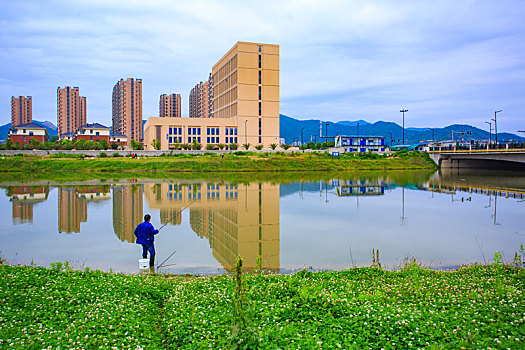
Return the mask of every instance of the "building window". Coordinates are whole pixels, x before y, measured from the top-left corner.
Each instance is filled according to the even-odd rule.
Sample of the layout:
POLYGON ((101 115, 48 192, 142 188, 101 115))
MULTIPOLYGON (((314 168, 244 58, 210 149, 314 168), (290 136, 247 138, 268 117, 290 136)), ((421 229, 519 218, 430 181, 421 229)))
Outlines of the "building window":
POLYGON ((262 114, 262 104, 263 103, 259 102, 259 109, 258 113, 260 113, 257 115, 261 116, 262 114))
POLYGON ((262 84, 262 74, 261 70, 258 71, 259 77, 259 84, 262 84))
POLYGON ((261 52, 262 48, 261 46, 258 46, 258 51, 261 52))
POLYGON ((258 63, 259 63, 258 67, 261 68, 261 61, 262 63, 261 58, 261 54, 259 54, 258 59, 259 59, 258 63))

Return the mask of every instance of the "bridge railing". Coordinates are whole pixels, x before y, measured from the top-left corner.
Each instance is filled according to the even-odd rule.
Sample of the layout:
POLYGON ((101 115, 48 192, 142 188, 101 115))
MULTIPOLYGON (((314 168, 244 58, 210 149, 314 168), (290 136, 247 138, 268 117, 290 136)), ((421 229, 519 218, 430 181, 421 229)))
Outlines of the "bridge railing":
POLYGON ((452 151, 457 150, 455 151, 468 150, 495 150, 518 149, 525 149, 525 142, 508 142, 510 143, 489 144, 491 145, 475 143, 464 145, 466 144, 460 144, 445 146, 440 146, 430 147, 430 151, 452 151))

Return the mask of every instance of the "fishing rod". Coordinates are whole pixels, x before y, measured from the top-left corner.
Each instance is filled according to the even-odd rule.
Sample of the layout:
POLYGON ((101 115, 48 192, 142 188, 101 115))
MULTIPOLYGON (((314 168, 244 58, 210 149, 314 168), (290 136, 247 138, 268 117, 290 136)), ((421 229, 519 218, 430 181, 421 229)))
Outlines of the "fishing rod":
MULTIPOLYGON (((157 266, 157 270, 163 266, 165 262, 169 260, 176 252, 176 250, 174 250, 168 257, 168 258, 164 260, 161 264, 157 266)), ((158 229, 159 231, 163 228, 169 223, 175 219, 179 213, 176 213, 173 217, 164 224, 158 229)), ((194 200, 180 210, 180 214, 181 213, 186 209, 192 205, 193 203, 197 201, 197 199, 194 199, 194 200)))

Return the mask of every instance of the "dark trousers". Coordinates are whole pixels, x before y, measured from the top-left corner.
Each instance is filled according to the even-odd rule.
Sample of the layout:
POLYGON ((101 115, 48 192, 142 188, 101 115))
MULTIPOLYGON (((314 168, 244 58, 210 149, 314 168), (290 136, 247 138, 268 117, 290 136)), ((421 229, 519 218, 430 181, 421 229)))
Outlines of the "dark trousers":
POLYGON ((149 251, 150 255, 150 266, 154 266, 155 253, 155 249, 153 244, 150 245, 142 244, 143 252, 142 251, 142 256, 145 260, 147 258, 147 254, 149 251))

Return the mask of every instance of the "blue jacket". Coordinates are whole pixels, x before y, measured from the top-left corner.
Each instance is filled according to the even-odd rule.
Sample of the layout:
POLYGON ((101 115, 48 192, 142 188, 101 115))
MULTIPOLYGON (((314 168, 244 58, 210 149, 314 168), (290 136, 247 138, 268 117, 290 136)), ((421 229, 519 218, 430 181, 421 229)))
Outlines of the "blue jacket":
POLYGON ((135 234, 137 238, 136 242, 137 244, 141 244, 152 245, 154 241, 154 235, 158 234, 159 231, 154 229, 154 227, 151 223, 147 222, 142 222, 142 223, 138 225, 134 231, 134 235, 135 234))

